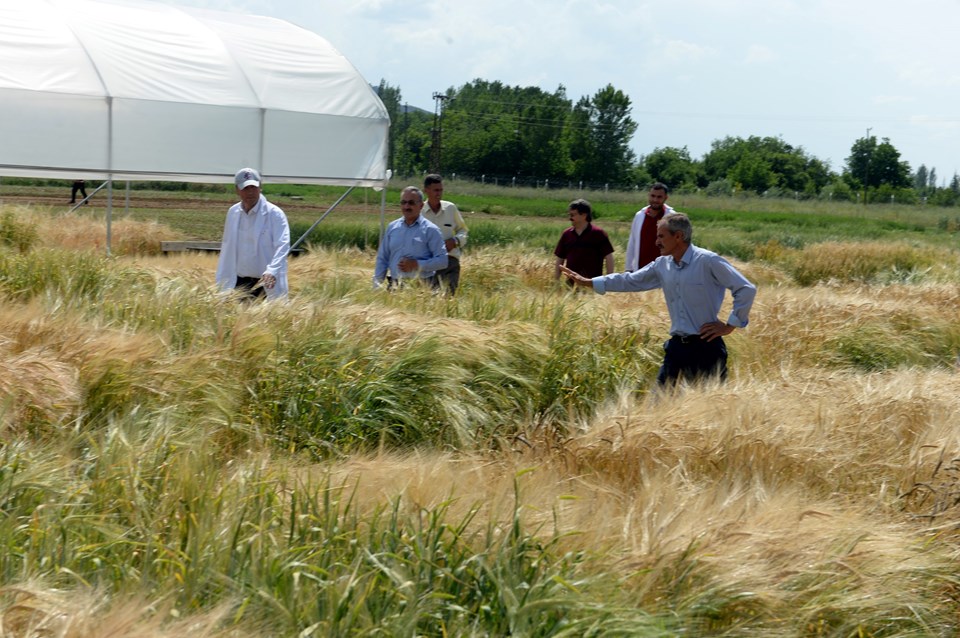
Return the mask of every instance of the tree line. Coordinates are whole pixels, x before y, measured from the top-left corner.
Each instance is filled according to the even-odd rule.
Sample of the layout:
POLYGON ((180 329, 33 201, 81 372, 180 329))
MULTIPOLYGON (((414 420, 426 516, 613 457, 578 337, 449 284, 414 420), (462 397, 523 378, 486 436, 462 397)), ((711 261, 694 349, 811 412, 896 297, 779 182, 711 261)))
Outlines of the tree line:
POLYGON ((561 84, 553 93, 536 87, 509 86, 500 82, 478 79, 434 95, 436 103, 434 113, 404 105, 400 88, 381 81, 377 90, 391 118, 389 164, 397 175, 409 176, 435 172, 503 184, 598 188, 643 188, 656 180, 667 184, 676 192, 702 192, 719 196, 740 193, 849 201, 927 203, 949 206, 960 204, 960 177, 955 173, 948 185, 938 186, 936 169, 921 165, 914 173, 888 138, 868 136, 855 140, 839 173, 823 161, 778 137, 725 137, 712 142, 710 150, 699 159, 691 157, 687 147, 662 147, 638 158, 629 146, 638 124, 631 118, 631 99, 611 84, 574 102, 561 84))

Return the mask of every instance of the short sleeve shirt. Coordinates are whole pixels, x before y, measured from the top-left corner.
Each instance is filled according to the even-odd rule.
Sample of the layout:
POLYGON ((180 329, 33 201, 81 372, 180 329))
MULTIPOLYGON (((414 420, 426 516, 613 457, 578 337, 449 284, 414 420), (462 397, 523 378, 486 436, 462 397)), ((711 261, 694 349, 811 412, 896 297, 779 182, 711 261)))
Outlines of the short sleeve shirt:
POLYGON ((554 252, 555 256, 566 261, 566 266, 575 272, 585 277, 595 277, 603 275, 603 268, 604 258, 615 251, 606 232, 599 228, 589 223, 580 235, 573 227, 567 228, 563 233, 554 252))

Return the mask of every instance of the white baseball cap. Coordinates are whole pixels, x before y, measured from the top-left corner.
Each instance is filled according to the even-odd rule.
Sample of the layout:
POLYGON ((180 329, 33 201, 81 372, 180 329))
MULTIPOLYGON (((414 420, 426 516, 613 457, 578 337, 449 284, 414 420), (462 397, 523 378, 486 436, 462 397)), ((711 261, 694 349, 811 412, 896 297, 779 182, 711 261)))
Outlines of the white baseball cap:
POLYGON ((235 176, 235 184, 238 189, 242 189, 248 186, 252 185, 259 188, 261 184, 261 177, 258 171, 252 168, 243 168, 238 171, 235 176))

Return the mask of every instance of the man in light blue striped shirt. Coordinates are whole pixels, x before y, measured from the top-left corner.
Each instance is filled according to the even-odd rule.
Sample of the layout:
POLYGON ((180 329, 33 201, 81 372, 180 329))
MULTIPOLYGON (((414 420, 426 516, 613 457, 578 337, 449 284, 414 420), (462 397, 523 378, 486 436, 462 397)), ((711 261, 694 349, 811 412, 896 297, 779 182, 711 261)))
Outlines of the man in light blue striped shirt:
POLYGON ((562 271, 578 285, 592 286, 596 293, 645 291, 660 288, 663 292, 671 319, 670 340, 664 344, 665 354, 657 379, 661 385, 684 378, 693 379, 716 375, 723 379, 727 377, 727 351, 722 337, 748 325, 748 316, 756 294, 756 287, 724 259, 715 253, 692 245, 692 226, 688 217, 681 213, 669 213, 658 223, 656 244, 661 256, 639 270, 591 278, 583 277, 561 266, 562 271), (717 318, 727 289, 733 295, 733 308, 725 323, 717 318))
POLYGON ((401 193, 401 209, 403 216, 388 225, 377 253, 375 270, 373 281, 375 289, 383 286, 385 279, 389 279, 390 287, 406 281, 430 279, 435 271, 448 267, 448 257, 441 232, 437 226, 422 216, 423 194, 419 189, 413 186, 408 186, 401 193))

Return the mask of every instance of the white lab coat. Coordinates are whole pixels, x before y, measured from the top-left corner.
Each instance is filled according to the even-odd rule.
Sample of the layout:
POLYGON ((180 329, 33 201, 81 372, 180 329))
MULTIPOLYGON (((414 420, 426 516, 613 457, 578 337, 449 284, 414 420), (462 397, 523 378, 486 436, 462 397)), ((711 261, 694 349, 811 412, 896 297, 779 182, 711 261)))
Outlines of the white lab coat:
MULTIPOLYGON (((636 213, 632 222, 630 234, 628 238, 625 260, 625 272, 632 272, 635 268, 633 265, 637 263, 639 256, 640 239, 642 226, 648 218, 646 212, 649 207, 648 205, 636 213)), ((674 213, 674 209, 668 205, 664 204, 665 214, 674 213)))
MULTIPOLYGON (((261 193, 260 199, 255 208, 256 216, 254 231, 256 238, 256 253, 257 263, 262 265, 262 274, 270 274, 277 278, 274 288, 265 290, 268 299, 284 298, 288 292, 287 267, 287 259, 290 249, 290 232, 287 219, 281 208, 269 203, 261 193)), ((239 236, 240 216, 244 214, 241 202, 230 207, 227 213, 216 275, 216 283, 222 290, 231 290, 235 288, 237 279, 237 252, 239 244, 239 236)))

